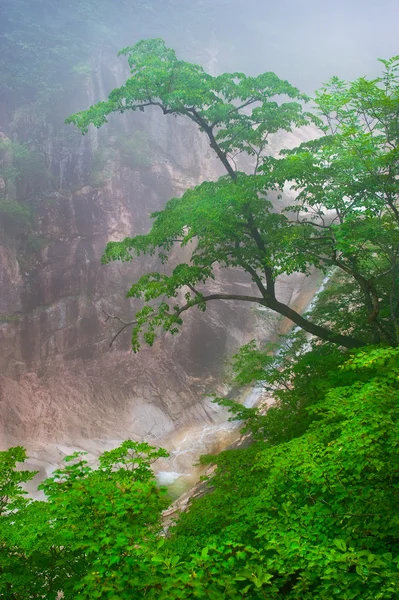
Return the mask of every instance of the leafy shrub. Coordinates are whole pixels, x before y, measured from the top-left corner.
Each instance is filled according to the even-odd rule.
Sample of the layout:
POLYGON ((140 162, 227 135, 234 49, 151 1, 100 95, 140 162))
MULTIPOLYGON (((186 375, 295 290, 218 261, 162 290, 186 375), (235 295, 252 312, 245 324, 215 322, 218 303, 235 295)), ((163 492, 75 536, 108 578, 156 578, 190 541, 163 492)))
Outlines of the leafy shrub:
MULTIPOLYGON (((297 600, 394 600, 397 596, 399 553, 399 462, 397 450, 399 427, 399 349, 374 347, 345 356, 326 376, 322 387, 316 388, 318 400, 306 408, 313 417, 301 435, 281 435, 282 442, 259 441, 245 449, 225 451, 214 459, 218 466, 208 494, 194 501, 167 539, 161 537, 161 510, 166 504, 164 491, 156 486, 150 463, 167 452, 131 440, 101 456, 98 469, 93 470, 78 452, 66 459, 66 464, 41 485, 48 502, 27 502, 20 485, 34 475, 15 467, 27 457, 23 449, 15 448, 0 454, 0 595, 15 600, 60 597, 109 600, 139 598, 179 599, 183 598, 297 600)), ((309 356, 301 368, 306 370, 312 362, 309 356)))
MULTIPOLYGON (((176 527, 170 545, 186 558, 206 544, 222 544, 228 541, 252 546, 260 553, 259 568, 271 577, 262 587, 267 598, 320 599, 392 599, 397 597, 399 550, 399 518, 399 464, 397 450, 399 408, 399 349, 377 348, 359 351, 335 371, 325 373, 323 398, 307 408, 312 418, 306 431, 301 435, 279 443, 258 442, 247 449, 226 451, 213 459, 218 465, 216 476, 211 479, 212 493, 195 501, 188 513, 183 515, 176 527)), ((278 413, 284 414, 285 406, 277 406, 275 413, 275 429, 278 425, 278 413)), ((284 418, 280 427, 285 428, 284 418)))

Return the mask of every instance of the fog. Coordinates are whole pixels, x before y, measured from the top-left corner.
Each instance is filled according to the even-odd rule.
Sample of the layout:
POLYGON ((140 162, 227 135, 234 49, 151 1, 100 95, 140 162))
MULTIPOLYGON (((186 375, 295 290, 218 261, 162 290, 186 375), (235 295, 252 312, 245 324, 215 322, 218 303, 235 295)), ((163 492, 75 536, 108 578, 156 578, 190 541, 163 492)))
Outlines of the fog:
MULTIPOLYGON (((267 0, 250 0, 245 3, 236 3, 241 6, 236 17, 237 36, 233 37, 235 68, 251 72, 271 70, 309 93, 333 75, 349 78, 376 73, 379 67, 375 57, 389 57, 398 53, 397 26, 399 15, 399 3, 389 0, 376 1, 340 0, 334 2, 323 0, 283 0, 277 3, 267 0)), ((220 61, 229 66, 229 59, 222 50, 220 61)))
MULTIPOLYGON (((349 79, 381 72, 376 58, 399 54, 396 31, 399 13, 398 1, 323 0, 59 0, 0 0, 0 445, 60 443, 82 445, 82 439, 160 436, 187 427, 213 423, 208 408, 202 409, 203 391, 221 376, 224 358, 260 332, 257 322, 236 308, 225 308, 206 325, 203 320, 193 321, 175 345, 161 346, 131 360, 128 329, 110 351, 110 340, 115 331, 103 314, 122 315, 128 322, 135 309, 124 293, 142 274, 142 263, 118 264, 102 268, 100 258, 108 241, 149 231, 151 212, 162 210, 167 200, 205 179, 217 179, 221 170, 214 165, 206 137, 157 111, 115 116, 108 126, 84 136, 74 127, 65 124, 66 117, 106 97, 128 74, 126 58, 116 59, 118 50, 143 38, 163 37, 182 59, 202 64, 212 74, 237 71, 254 75, 271 70, 309 94, 335 74, 349 79)), ((284 298, 299 297, 298 306, 305 306, 316 285, 305 288, 300 278, 284 285, 284 298)), ((303 139, 294 135, 290 142, 299 143, 303 139)), ((150 261, 145 268, 159 268, 150 261)))
POLYGON ((203 0, 113 0, 54 2, 47 0, 0 0, 0 125, 2 120, 2 108, 11 106, 8 97, 23 92, 25 98, 18 97, 18 104, 49 98, 49 94, 58 85, 70 87, 68 80, 72 71, 81 68, 84 62, 94 58, 100 61, 104 54, 116 56, 118 50, 127 45, 132 45, 142 38, 161 37, 176 50, 181 58, 202 64, 211 72, 241 71, 252 75, 271 70, 309 94, 335 74, 350 79, 363 75, 373 75, 380 72, 376 57, 388 58, 398 53, 397 32, 399 5, 396 0, 346 0, 329 1, 325 0, 203 0))
POLYGON ((335 74, 348 79, 364 75, 374 76, 380 69, 376 57, 386 58, 398 54, 397 29, 399 18, 399 3, 395 0, 338 0, 334 2, 326 0, 249 0, 216 0, 212 2, 205 0, 172 0, 168 2, 153 2, 154 10, 144 14, 136 24, 134 36, 129 39, 129 27, 122 32, 123 41, 131 44, 136 41, 140 33, 144 36, 164 37, 169 44, 178 49, 183 58, 197 60, 206 66, 213 65, 217 72, 230 71, 242 71, 252 75, 271 70, 309 93, 335 74))

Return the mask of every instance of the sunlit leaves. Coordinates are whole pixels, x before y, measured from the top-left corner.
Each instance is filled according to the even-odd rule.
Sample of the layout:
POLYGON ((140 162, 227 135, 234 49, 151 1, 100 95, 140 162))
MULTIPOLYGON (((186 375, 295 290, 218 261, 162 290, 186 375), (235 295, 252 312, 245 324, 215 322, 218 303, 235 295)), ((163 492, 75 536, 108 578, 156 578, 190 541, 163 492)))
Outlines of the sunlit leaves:
MULTIPOLYGON (((150 544, 155 547, 160 526, 160 512, 166 505, 165 490, 156 485, 151 465, 157 458, 169 456, 167 452, 144 443, 127 440, 117 448, 105 452, 100 456, 98 468, 94 469, 88 465, 83 453, 76 452, 65 459, 65 465, 56 471, 40 486, 47 496, 47 502, 19 503, 18 510, 12 517, 12 524, 7 517, 21 492, 18 488, 8 494, 6 515, 0 514, 1 525, 0 530, 0 594, 18 600, 47 597, 55 599, 58 591, 65 598, 108 598, 124 590, 128 579, 135 580, 134 574, 138 561, 151 560, 150 544)), ((26 455, 22 448, 14 448, 5 453, 0 453, 0 460, 7 460, 11 469, 2 471, 9 481, 28 481, 35 473, 15 470, 15 460, 23 461, 26 455)), ((145 588, 145 568, 140 573, 145 588)))
POLYGON ((4 514, 7 515, 24 506, 26 493, 21 485, 22 484, 31 480, 36 473, 31 471, 16 470, 16 464, 24 463, 27 458, 26 452, 24 448, 18 446, 5 451, 0 452, 0 516, 4 514))

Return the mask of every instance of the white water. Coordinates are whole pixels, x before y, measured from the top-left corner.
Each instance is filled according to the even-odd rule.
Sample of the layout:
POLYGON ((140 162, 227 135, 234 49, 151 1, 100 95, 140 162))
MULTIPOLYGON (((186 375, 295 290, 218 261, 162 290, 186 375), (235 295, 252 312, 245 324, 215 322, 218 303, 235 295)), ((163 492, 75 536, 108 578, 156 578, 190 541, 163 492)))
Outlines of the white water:
MULTIPOLYGON (((189 431, 176 445, 172 451, 166 469, 158 472, 157 479, 161 485, 168 485, 172 495, 177 497, 186 491, 198 481, 203 469, 197 465, 192 464, 203 454, 214 453, 223 450, 239 439, 242 423, 237 421, 227 421, 213 425, 207 425, 196 431, 189 431)), ((252 408, 258 404, 264 391, 264 382, 259 381, 244 398, 241 403, 248 408, 252 408)), ((318 290, 309 304, 305 312, 310 314, 314 307, 319 295, 325 288, 331 276, 330 272, 324 277, 318 290)), ((280 347, 276 352, 277 357, 284 347, 280 347)), ((304 349, 310 349, 310 340, 308 344, 304 349)), ((295 327, 292 331, 297 331, 300 327, 295 327)))
MULTIPOLYGON (((202 466, 195 464, 201 455, 216 453, 228 447, 240 438, 240 430, 242 426, 242 421, 226 421, 212 425, 205 425, 197 429, 188 431, 171 452, 170 456, 162 470, 158 471, 156 475, 158 482, 162 485, 168 486, 170 494, 176 498, 189 489, 198 481, 204 470, 202 466)), ((257 406, 264 391, 262 384, 256 384, 241 402, 247 409, 257 406)))
MULTIPOLYGON (((213 417, 215 423, 201 426, 191 427, 174 439, 166 440, 165 444, 170 452, 170 457, 156 462, 154 466, 159 484, 168 486, 172 495, 177 497, 192 487, 198 480, 204 469, 196 463, 202 454, 215 454, 227 448, 239 439, 242 423, 237 421, 228 421, 229 414, 226 409, 214 410, 213 417)), ((54 445, 54 461, 43 461, 34 456, 29 462, 29 466, 34 469, 39 469, 40 473, 32 484, 26 487, 34 497, 38 497, 36 485, 46 477, 50 476, 53 470, 61 465, 64 456, 75 451, 88 450, 86 458, 92 465, 96 464, 98 455, 102 452, 117 447, 123 440, 107 440, 88 440, 86 449, 83 445, 78 448, 58 444, 54 445)), ((259 382, 240 400, 243 407, 252 408, 258 404, 264 391, 263 382, 259 382)), ((323 280, 320 287, 307 308, 308 314, 312 310, 319 294, 324 290, 331 275, 327 275, 323 280)), ((156 445, 162 445, 163 440, 159 440, 159 444, 154 440, 150 441, 156 445)), ((276 352, 277 356, 281 349, 276 352)))

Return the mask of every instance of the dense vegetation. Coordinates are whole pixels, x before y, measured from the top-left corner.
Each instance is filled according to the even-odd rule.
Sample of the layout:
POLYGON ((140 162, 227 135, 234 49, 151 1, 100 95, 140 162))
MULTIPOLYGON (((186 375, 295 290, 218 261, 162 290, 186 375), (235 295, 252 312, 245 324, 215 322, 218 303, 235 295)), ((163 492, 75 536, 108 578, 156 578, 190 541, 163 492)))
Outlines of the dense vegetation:
MULTIPOLYGON (((160 328, 176 334, 185 312, 214 300, 255 302, 295 322, 299 328, 276 354, 270 346, 259 348, 253 343, 242 348, 232 363, 238 383, 260 382, 275 393, 276 403, 266 414, 219 398, 252 435, 252 445, 202 460, 218 464, 204 497, 197 499, 165 537, 162 527, 162 511, 168 503, 167 490, 157 487, 150 464, 166 452, 132 440, 100 456, 98 468, 92 469, 78 452, 40 486, 47 501, 28 501, 22 487, 35 474, 22 470, 26 455, 22 447, 0 452, 0 595, 8 600, 77 598, 117 600, 139 598, 382 600, 397 599, 399 552, 398 529, 399 480, 398 443, 399 349, 397 345, 398 290, 397 259, 399 247, 398 176, 399 58, 383 61, 383 75, 372 82, 363 78, 349 84, 334 78, 316 95, 314 111, 304 109, 307 97, 271 72, 252 78, 239 73, 211 77, 200 67, 180 60, 159 40, 147 40, 121 52, 128 57, 133 76, 104 102, 69 118, 85 132, 91 122, 101 127, 112 112, 152 108, 196 122, 228 173, 216 182, 206 182, 168 203, 164 211, 157 213, 150 234, 108 244, 103 261, 131 259, 131 254, 158 253, 164 263, 175 244, 191 248, 190 260, 175 267, 169 274, 148 273, 132 286, 127 295, 144 299, 144 306, 132 322, 134 350, 139 350, 141 335, 150 345, 160 328), (315 266, 330 274, 330 282, 310 315, 301 315, 276 299, 275 282, 280 273, 310 272, 315 266), (206 292, 206 284, 218 276, 217 267, 243 269, 258 288, 255 296, 206 292), (272 158, 267 150, 270 135, 311 123, 314 139, 272 158), (272 205, 271 192, 282 193, 285 185, 294 185, 298 194, 294 205, 282 212, 272 205), (253 167, 251 173, 238 170, 243 159, 253 167)), ((125 144, 125 160, 139 160, 135 144, 125 144)))
POLYGON ((50 598, 125 599, 138 598, 268 598, 366 600, 397 598, 399 550, 398 532, 399 484, 398 441, 399 349, 377 348, 357 351, 350 357, 337 352, 331 356, 322 347, 303 354, 294 367, 288 364, 290 388, 279 391, 279 403, 265 415, 251 415, 256 441, 246 449, 230 450, 208 460, 217 461, 218 469, 210 481, 210 493, 195 501, 166 539, 162 537, 161 510, 167 505, 165 491, 156 486, 149 463, 165 453, 145 445, 126 441, 120 448, 102 455, 98 470, 89 469, 82 456, 68 457, 66 465, 42 484, 48 502, 27 502, 19 485, 33 475, 14 468, 26 458, 22 447, 0 453, 0 558, 0 594, 6 599, 50 598))

